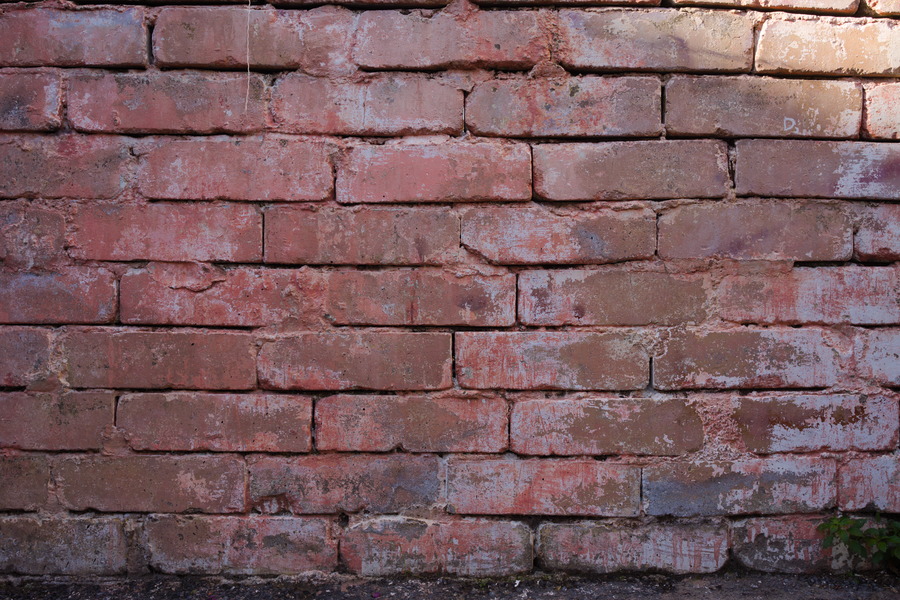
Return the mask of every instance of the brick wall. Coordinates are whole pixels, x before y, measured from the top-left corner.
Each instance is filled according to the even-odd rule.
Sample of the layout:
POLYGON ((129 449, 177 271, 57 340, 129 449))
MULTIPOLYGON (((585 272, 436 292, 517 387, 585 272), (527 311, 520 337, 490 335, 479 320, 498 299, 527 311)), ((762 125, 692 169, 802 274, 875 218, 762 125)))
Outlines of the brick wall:
POLYGON ((0 3, 0 572, 17 574, 278 573, 337 570, 372 575, 403 572, 496 575, 533 570, 709 572, 733 561, 752 568, 797 571, 848 567, 844 554, 823 550, 816 524, 838 511, 900 513, 899 394, 900 380, 900 3, 892 0, 742 0, 621 0, 488 1, 350 0, 333 7, 303 0, 194 6, 88 5, 60 1, 0 3))

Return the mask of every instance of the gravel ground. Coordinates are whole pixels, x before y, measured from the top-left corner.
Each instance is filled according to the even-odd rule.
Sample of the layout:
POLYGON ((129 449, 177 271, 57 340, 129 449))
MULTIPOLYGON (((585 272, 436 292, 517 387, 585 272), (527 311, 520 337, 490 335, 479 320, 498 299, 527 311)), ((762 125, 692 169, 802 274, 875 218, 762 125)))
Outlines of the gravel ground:
POLYGON ((396 600, 643 600, 649 598, 664 600, 712 599, 719 600, 900 600, 900 578, 886 575, 852 576, 810 576, 776 575, 741 572, 726 572, 714 575, 678 577, 662 575, 587 577, 567 575, 533 575, 516 578, 488 579, 432 578, 391 578, 363 579, 344 576, 332 576, 313 579, 259 579, 224 580, 219 578, 150 576, 136 579, 87 582, 23 580, 0 581, 0 600, 396 600))

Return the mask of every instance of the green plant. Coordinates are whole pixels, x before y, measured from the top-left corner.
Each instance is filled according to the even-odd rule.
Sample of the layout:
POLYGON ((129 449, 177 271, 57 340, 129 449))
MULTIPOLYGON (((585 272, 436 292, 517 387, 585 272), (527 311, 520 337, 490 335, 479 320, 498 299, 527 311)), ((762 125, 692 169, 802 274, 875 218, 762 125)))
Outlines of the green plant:
POLYGON ((872 518, 861 518, 839 515, 829 519, 818 526, 818 530, 825 533, 823 547, 829 548, 840 542, 854 555, 864 559, 870 559, 875 568, 884 567, 895 572, 900 571, 900 520, 884 518, 880 516, 872 518))

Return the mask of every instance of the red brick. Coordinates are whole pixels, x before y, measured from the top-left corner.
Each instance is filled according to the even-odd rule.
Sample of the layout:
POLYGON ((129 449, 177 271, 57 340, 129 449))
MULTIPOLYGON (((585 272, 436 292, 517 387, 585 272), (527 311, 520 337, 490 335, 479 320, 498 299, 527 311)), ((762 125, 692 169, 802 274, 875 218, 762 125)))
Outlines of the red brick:
POLYGON ((33 328, 8 327, 0 329, 0 387, 24 387, 41 381, 49 375, 50 347, 50 334, 48 330, 33 328))
POLYGON ((761 27, 756 54, 756 70, 763 73, 790 73, 844 75, 882 75, 887 76, 900 74, 900 59, 893 50, 900 44, 900 25, 888 19, 826 18, 815 16, 776 16, 766 20, 761 27))
POLYGON ((807 11, 819 13, 843 13, 852 14, 856 12, 861 0, 673 0, 675 5, 696 5, 700 4, 708 6, 724 7, 774 9, 790 11, 807 11))
POLYGON ((265 214, 265 261, 272 263, 394 265, 440 264, 451 262, 457 251, 459 243, 459 217, 441 208, 373 208, 322 210, 279 206, 270 208, 265 214))
POLYGON ((482 255, 492 262, 504 264, 595 264, 625 260, 646 259, 654 255, 656 243, 656 217, 652 211, 641 209, 617 211, 607 210, 586 210, 561 214, 536 205, 518 208, 498 207, 470 209, 463 214, 461 239, 464 246, 482 255))
POLYGON ((210 512, 215 513, 240 512, 245 509, 245 471, 243 459, 236 457, 132 455, 123 457, 87 456, 60 459, 54 466, 54 482, 61 504, 72 510, 94 510, 102 512, 210 512))
POLYGON ((520 522, 457 518, 443 518, 437 521, 397 516, 377 517, 356 523, 341 536, 341 558, 352 572, 364 576, 383 576, 432 573, 462 576, 497 576, 528 572, 532 569, 532 533, 528 526, 520 522))
POLYGON ((900 146, 882 143, 775 140, 743 140, 737 142, 736 185, 738 195, 878 199, 895 199, 900 193, 900 169, 895 168, 900 160, 900 146))
POLYGON ((858 375, 877 384, 894 385, 900 385, 900 329, 867 329, 869 330, 858 330, 855 342, 854 353, 857 365, 856 369, 858 375))
POLYGON ((725 277, 719 295, 720 314, 724 319, 739 322, 805 324, 813 323, 875 325, 900 323, 900 270, 894 268, 849 266, 830 268, 798 268, 782 275, 773 274, 725 277))
POLYGON ((266 137, 159 140, 142 158, 142 171, 138 186, 142 194, 153 199, 198 200, 218 199, 260 201, 316 201, 328 198, 332 195, 333 174, 326 144, 300 138, 277 136, 266 137))
POLYGON ((303 333, 263 344, 258 357, 259 379, 263 388, 271 389, 337 390, 348 389, 409 390, 442 389, 451 386, 451 335, 444 333, 384 332, 363 330, 331 333, 303 333))
POLYGON ((404 144, 359 146, 352 149, 337 175, 337 201, 344 203, 413 202, 446 202, 500 200, 527 200, 531 198, 531 159, 529 146, 522 144, 508 144, 500 142, 448 142, 440 144, 404 144))
POLYGON ((577 523, 548 523, 541 525, 538 531, 538 555, 543 567, 553 570, 602 573, 655 570, 681 574, 690 573, 712 573, 723 567, 728 558, 729 541, 727 527, 718 523, 624 525, 585 521, 577 523))
POLYGON ((497 398, 366 395, 337 395, 318 400, 316 404, 316 445, 318 450, 329 450, 363 452, 385 452, 398 449, 414 452, 501 452, 507 448, 507 405, 505 400, 497 398))
POLYGON ((855 458, 840 467, 838 482, 839 490, 839 509, 848 511, 869 510, 892 513, 900 512, 900 460, 896 454, 855 458))
POLYGON ((243 70, 247 68, 249 46, 249 65, 251 69, 296 69, 316 75, 340 74, 350 71, 349 53, 354 17, 350 11, 334 7, 324 7, 307 11, 282 11, 267 9, 249 10, 245 7, 169 7, 161 10, 156 22, 153 35, 153 52, 158 65, 164 67, 194 67, 243 70))
POLYGON ((728 186, 726 147, 724 143, 710 140, 650 141, 556 144, 540 145, 534 147, 534 192, 543 199, 564 201, 722 197, 728 186))
POLYGON ((70 267, 61 272, 45 274, 23 273, 0 273, 0 323, 28 323, 41 324, 64 323, 107 323, 112 321, 116 314, 116 277, 108 270, 85 267, 70 267))
MULTIPOLYGON (((0 510, 36 510, 44 507, 48 499, 48 488, 50 477, 50 470, 46 457, 38 455, 0 455, 0 479, 4 482, 0 489, 0 510)), ((4 561, 0 557, 0 565, 4 561)))
POLYGON ((63 197, 88 198, 111 198, 119 194, 125 187, 125 177, 129 160, 129 152, 123 138, 114 137, 69 135, 53 136, 19 134, 0 136, 0 198, 34 197, 55 198, 63 197))
MULTIPOLYGON (((877 85, 867 85, 865 89, 866 108, 863 127, 867 137, 879 139, 890 139, 895 140, 900 138, 900 83, 890 83, 877 85)), ((898 14, 900 14, 900 2, 898 2, 898 14)))
POLYGON ((527 11, 470 11, 462 15, 444 11, 433 16, 415 13, 407 14, 397 11, 370 11, 360 15, 353 55, 354 61, 361 67, 371 69, 437 69, 451 67, 524 69, 534 65, 547 55, 549 39, 541 27, 538 13, 527 11))
POLYGON ((12 269, 21 270, 28 270, 48 267, 60 261, 65 255, 65 218, 61 211, 36 207, 29 201, 0 203, 0 263, 12 269))
POLYGON ((261 76, 241 74, 194 72, 157 72, 152 74, 138 73, 121 73, 77 76, 70 79, 68 85, 68 118, 76 130, 90 132, 156 133, 203 133, 259 131, 266 126, 265 83, 261 76), (245 95, 248 84, 251 92, 245 95))
POLYGON ((104 428, 113 426, 115 394, 100 392, 66 392, 58 394, 12 392, 0 394, 0 447, 28 450, 101 450, 104 428))
POLYGON ((61 113, 62 105, 60 89, 60 76, 54 73, 34 72, 9 72, 0 74, 0 130, 15 131, 49 131, 58 129, 61 124, 61 113))
POLYGON ((516 278, 514 274, 496 276, 458 275, 437 269, 369 271, 342 271, 331 274, 328 283, 327 314, 337 324, 372 325, 450 325, 473 326, 510 326, 516 321, 516 278))
POLYGON ((393 512, 435 504, 442 499, 441 463, 437 456, 396 454, 382 455, 350 455, 326 454, 306 457, 261 457, 250 460, 250 494, 253 507, 262 512, 281 512, 287 510, 297 514, 370 511, 376 513, 393 512))
POLYGON ((645 512, 649 515, 695 516, 714 515, 768 514, 813 512, 833 507, 836 499, 835 490, 836 464, 829 459, 783 456, 764 459, 749 458, 730 461, 664 464, 644 467, 642 491, 645 512))
POLYGON ((312 400, 307 396, 188 393, 175 392, 163 394, 128 394, 121 397, 118 402, 116 425, 123 432, 132 448, 139 451, 304 452, 311 450, 312 400))
POLYGON ((479 83, 466 98, 466 122, 468 129, 477 135, 525 137, 607 136, 656 136, 662 131, 660 108, 661 86, 657 77, 587 77, 503 79, 479 83))
POLYGON ((690 329, 672 335, 666 342, 665 349, 653 362, 654 387, 665 390, 713 388, 784 388, 825 387, 836 383, 840 366, 840 355, 829 346, 828 339, 821 330, 781 328, 761 329, 742 328, 722 331, 706 331, 690 329))
POLYGON ((64 516, 44 517, 20 515, 0 516, 0 572, 33 575, 92 575, 124 575, 126 571, 128 548, 124 520, 116 518, 104 518, 95 516, 70 518, 64 516))
POLYGON ((75 387, 130 388, 249 389, 255 387, 256 381, 254 359, 251 336, 240 333, 122 330, 113 329, 86 329, 69 332, 66 347, 69 384, 75 387))
POLYGON ((304 271, 239 268, 225 270, 220 268, 193 264, 152 263, 143 269, 130 271, 123 276, 120 284, 121 322, 131 324, 221 326, 261 327, 287 322, 310 322, 322 316, 321 297, 324 293, 322 277, 304 271))
POLYGON ((657 324, 670 325, 704 321, 708 312, 706 306, 708 301, 705 278, 665 273, 615 270, 567 270, 557 271, 536 270, 519 273, 519 292, 518 311, 521 322, 528 325, 638 325, 657 324))
POLYGON ((47 65, 72 67, 77 66, 141 67, 147 64, 147 27, 144 21, 144 8, 94 8, 78 11, 31 7, 5 11, 0 17, 0 66, 36 66, 47 65))
POLYGON ((749 137, 814 137, 831 138, 854 137, 859 133, 862 111, 862 85, 847 81, 792 80, 751 76, 727 77, 699 77, 675 76, 666 84, 666 130, 669 134, 745 136, 749 137))
POLYGON ((701 203, 677 206, 662 213, 659 219, 659 255, 664 259, 697 258, 724 258, 738 260, 845 261, 852 256, 852 225, 848 216, 838 207, 824 203, 755 200, 733 203, 701 203))
POLYGON ((740 397, 734 399, 732 416, 747 450, 762 454, 782 452, 810 452, 824 450, 840 451, 847 450, 889 450, 897 446, 900 417, 897 400, 879 396, 873 397, 853 395, 790 395, 767 397, 740 397))
POLYGON ((363 135, 411 135, 435 133, 459 134, 463 127, 463 92, 437 80, 418 75, 406 74, 377 75, 360 82, 337 82, 296 73, 291 73, 279 79, 272 92, 272 108, 276 126, 281 131, 312 134, 363 135))
POLYGON ((313 571, 331 571, 337 567, 337 541, 333 534, 333 524, 326 518, 269 517, 201 516, 160 515, 150 517, 145 526, 150 565, 156 572, 181 574, 290 575, 313 571))
POLYGON ((858 259, 868 261, 893 261, 900 260, 900 205, 894 204, 875 204, 860 206, 860 216, 856 228, 854 243, 855 254, 858 259))
POLYGON ((696 410, 681 399, 618 398, 580 397, 557 399, 542 398, 518 400, 514 403, 510 419, 510 448, 515 453, 529 455, 609 455, 628 454, 661 456, 682 454, 700 449, 704 439, 703 425, 696 410))
POLYGON ((522 460, 505 459, 452 459, 448 466, 448 511, 461 514, 507 514, 577 516, 581 515, 602 516, 636 516, 639 510, 640 494, 640 468, 631 466, 605 463, 592 460, 522 460))
POLYGON ((635 337, 629 334, 564 331, 540 332, 460 332, 456 334, 456 354, 457 376, 461 386, 472 388, 549 389, 566 389, 585 390, 600 389, 627 390, 644 388, 648 382, 648 356, 635 337))
POLYGON ((150 203, 139 205, 99 205, 83 204, 76 209, 69 238, 69 252, 76 258, 95 260, 130 261, 140 260, 185 261, 251 262, 260 260, 262 253, 262 217, 254 207, 236 204, 183 204, 150 203))
POLYGON ((759 18, 751 13, 738 13, 704 10, 676 10, 663 9, 616 10, 560 10, 560 49, 558 57, 563 66, 578 70, 609 69, 676 71, 750 71, 752 66, 754 38, 753 28, 759 18))

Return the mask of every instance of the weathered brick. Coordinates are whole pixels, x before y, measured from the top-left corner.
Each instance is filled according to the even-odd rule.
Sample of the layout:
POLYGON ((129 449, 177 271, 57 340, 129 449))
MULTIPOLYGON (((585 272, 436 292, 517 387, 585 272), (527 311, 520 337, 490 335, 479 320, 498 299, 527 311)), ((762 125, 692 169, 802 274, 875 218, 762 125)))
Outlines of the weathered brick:
POLYGON ((543 566, 552 570, 603 573, 624 571, 658 570, 675 573, 712 573, 723 567, 728 558, 729 539, 727 527, 719 523, 623 525, 585 521, 572 523, 543 523, 538 530, 538 555, 543 566))
POLYGON ((341 558, 351 571, 362 576, 383 576, 432 573, 466 576, 499 576, 531 571, 532 565, 532 534, 529 526, 519 522, 445 517, 440 520, 428 520, 397 516, 388 516, 369 519, 355 524, 343 533, 341 540, 341 558))
POLYGON ((886 450, 896 446, 898 438, 898 400, 880 396, 873 397, 854 395, 789 395, 767 397, 753 396, 734 398, 732 415, 744 444, 749 451, 762 454, 782 452, 810 452, 822 450, 840 451, 845 450, 886 450))
POLYGON ((95 8, 84 10, 63 10, 40 7, 6 11, 0 15, 0 66, 68 66, 144 67, 147 62, 147 29, 142 8, 95 8))
POLYGON ((9 268, 23 271, 48 267, 60 261, 65 255, 65 217, 61 211, 37 207, 28 201, 0 202, 0 263, 9 268))
POLYGON ((68 241, 70 254, 77 258, 93 260, 130 261, 141 260, 246 262, 258 261, 262 255, 262 218, 259 212, 251 206, 235 204, 189 204, 150 203, 138 205, 104 205, 82 204, 76 209, 68 241))
POLYGON ((128 394, 121 396, 118 403, 116 425, 123 432, 132 448, 141 451, 205 451, 246 452, 308 452, 311 448, 312 401, 309 397, 292 395, 247 395, 174 392, 165 394, 128 394))
POLYGON ((650 141, 556 144, 534 146, 534 188, 537 195, 544 199, 566 201, 721 197, 725 194, 728 184, 726 148, 725 143, 711 140, 686 140, 682 141, 650 141))
POLYGON ((142 170, 138 185, 142 194, 153 199, 198 200, 218 199, 260 201, 316 201, 328 198, 332 195, 333 174, 326 144, 299 138, 279 136, 266 136, 251 138, 204 138, 173 140, 160 140, 142 156, 142 170))
POLYGON ((860 214, 855 233, 854 246, 855 256, 861 260, 882 262, 900 260, 900 204, 875 204, 860 207, 860 214))
MULTIPOLYGON (((864 131, 867 137, 879 139, 900 139, 900 83, 891 83, 878 85, 867 85, 865 89, 865 116, 863 125, 864 131)), ((900 2, 898 2, 898 14, 900 14, 900 2)))
POLYGON ((740 564, 752 570, 783 573, 809 573, 823 571, 845 571, 852 565, 847 554, 823 546, 825 533, 816 528, 826 520, 821 516, 796 516, 753 518, 736 521, 732 523, 733 554, 740 564))
POLYGON ((42 329, 15 327, 0 328, 0 386, 7 387, 24 387, 41 381, 49 375, 50 349, 50 331, 42 329))
POLYGON ((861 0, 673 0, 675 5, 700 5, 722 7, 730 6, 745 8, 776 9, 790 11, 810 11, 818 13, 841 13, 852 14, 856 12, 861 0))
POLYGON ((748 458, 729 461, 690 463, 670 463, 644 467, 642 491, 645 512, 650 515, 694 516, 719 515, 796 513, 813 512, 833 507, 836 500, 836 466, 833 460, 817 458, 785 457, 763 459, 748 458))
POLYGON ((654 255, 656 243, 656 217, 652 211, 641 209, 617 211, 609 210, 587 211, 558 214, 540 206, 473 208, 463 213, 461 236, 462 244, 493 262, 504 264, 595 264, 625 260, 647 259, 654 255))
POLYGON ((518 313, 522 323, 529 325, 635 325, 657 324, 670 325, 703 321, 708 313, 706 305, 709 300, 703 277, 679 275, 658 272, 611 270, 566 270, 558 271, 526 271, 519 274, 518 281, 519 288, 518 313))
POLYGON ((319 400, 316 404, 316 448, 321 451, 385 452, 398 449, 414 452, 501 452, 507 448, 507 403, 499 398, 410 396, 358 395, 336 395, 319 400))
POLYGON ((723 280, 719 295, 720 316, 727 320, 752 323, 779 323, 796 324, 825 323, 871 325, 900 323, 900 270, 894 268, 849 266, 832 268, 798 268, 783 274, 766 274, 742 276, 728 276, 723 280))
POLYGON ((298 334, 263 344, 258 357, 259 381, 263 388, 271 389, 341 390, 346 389, 409 390, 442 389, 451 386, 451 335, 443 333, 383 332, 362 331, 298 334))
POLYGON ((123 520, 118 518, 86 517, 41 517, 20 515, 0 516, 0 572, 34 575, 125 575, 127 563, 127 540, 123 520))
POLYGON ((737 13, 721 11, 664 8, 658 9, 560 10, 560 41, 559 60, 566 67, 582 70, 603 69, 698 71, 750 71, 753 63, 754 26, 758 18, 751 13, 737 13))
POLYGON ((528 69, 548 54, 548 37, 542 29, 536 11, 469 11, 465 16, 441 11, 433 16, 414 13, 407 14, 397 11, 370 11, 360 15, 352 58, 361 67, 371 69, 437 69, 450 67, 528 69))
POLYGON ((839 138, 854 137, 859 134, 862 112, 862 86, 858 83, 842 81, 795 80, 749 76, 727 77, 701 77, 675 76, 666 84, 666 134, 711 135, 758 137, 808 137, 839 138))
POLYGON ((449 202, 495 200, 529 200, 531 196, 531 154, 528 145, 497 142, 449 142, 440 144, 384 145, 357 146, 351 150, 344 163, 338 170, 336 187, 337 201, 344 203, 413 202, 449 202))
POLYGON ((85 329, 70 332, 65 343, 69 383, 74 387, 130 388, 249 389, 255 387, 256 379, 251 336, 241 333, 122 330, 114 329, 85 329))
POLYGON ((872 380, 877 383, 888 385, 900 385, 900 329, 867 329, 857 331, 854 347, 857 375, 872 380))
POLYGON ((437 456, 396 454, 383 455, 337 454, 325 454, 305 457, 262 457, 249 460, 251 502, 254 508, 262 512, 281 512, 287 510, 298 514, 370 511, 375 513, 394 512, 421 506, 429 506, 442 500, 441 465, 437 456))
POLYGON ((804 202, 795 203, 770 200, 753 200, 734 203, 701 203, 677 206, 662 213, 658 220, 659 236, 659 255, 665 259, 698 258, 725 258, 739 260, 783 260, 826 261, 848 260, 852 253, 852 224, 848 216, 838 207, 824 203, 804 202))
POLYGON ((875 75, 888 76, 900 74, 900 57, 894 50, 900 43, 900 24, 887 19, 834 18, 797 16, 777 16, 765 20, 760 31, 756 54, 756 70, 763 73, 788 73, 846 75, 875 75))
POLYGON ((680 399, 672 399, 576 397, 560 399, 528 399, 515 401, 510 418, 510 448, 514 452, 527 455, 607 455, 628 454, 661 456, 678 455, 697 450, 701 447, 704 438, 703 425, 696 410, 680 399))
MULTIPOLYGON (((593 6, 610 4, 623 5, 621 4, 656 6, 660 4, 662 0, 558 0, 553 0, 552 4, 562 6, 582 5, 593 6)), ((486 7, 499 6, 514 6, 519 5, 532 6, 538 3, 533 0, 474 0, 475 4, 481 5, 486 7)))
POLYGON ((130 324, 262 327, 288 322, 308 322, 321 317, 322 277, 304 271, 242 268, 228 269, 190 264, 153 263, 142 269, 129 271, 122 277, 120 287, 120 321, 130 324))
POLYGON ((247 69, 258 69, 296 69, 316 75, 342 74, 353 70, 349 60, 354 16, 349 10, 333 7, 324 7, 307 11, 284 11, 267 9, 249 10, 245 7, 168 7, 162 9, 156 20, 153 36, 153 53, 158 65, 164 67, 195 67, 221 69, 247 69))
POLYGON ((330 320, 337 324, 370 325, 429 325, 504 326, 512 325, 516 319, 516 278, 514 274, 494 276, 470 275, 458 275, 437 269, 404 270, 383 271, 340 271, 329 275, 326 308, 330 320))
POLYGON ((393 265, 440 264, 451 261, 457 250, 459 241, 459 217, 441 208, 371 208, 324 210, 278 206, 265 212, 265 261, 272 263, 393 265))
POLYGON ((186 511, 219 513, 240 512, 245 509, 245 469, 243 459, 236 457, 134 455, 130 456, 85 456, 59 459, 54 466, 54 483, 61 503, 69 509, 82 511, 90 509, 103 512, 182 512, 186 511))
POLYGON ((662 129, 660 109, 661 85, 657 77, 602 77, 587 76, 559 78, 523 78, 494 80, 478 84, 466 98, 466 122, 468 129, 477 135, 524 137, 614 136, 656 136, 662 129))
POLYGON ((105 428, 113 425, 115 398, 114 394, 102 392, 66 392, 57 394, 12 392, 0 394, 0 447, 28 450, 100 450, 103 443, 102 435, 105 428))
POLYGON ((832 349, 822 331, 803 329, 758 329, 742 328, 737 330, 709 331, 690 329, 672 335, 666 342, 665 350, 653 360, 653 382, 655 387, 665 390, 711 388, 774 388, 825 387, 836 383, 841 360, 836 350, 832 349))
POLYGON ((900 146, 885 143, 776 140, 743 140, 737 142, 736 185, 738 195, 878 199, 895 199, 900 193, 900 170, 895 167, 900 159, 900 146))
POLYGON ((260 75, 196 72, 121 73, 96 74, 76 76, 69 79, 67 97, 67 115, 75 130, 90 132, 155 133, 204 133, 260 131, 266 126, 265 83, 260 75), (249 96, 244 92, 249 85, 249 96))
POLYGON ((858 457, 841 466, 838 478, 838 486, 839 508, 846 511, 867 510, 892 513, 900 512, 900 460, 895 453, 878 456, 858 457))
POLYGON ((553 389, 591 390, 596 389, 630 390, 644 388, 648 382, 648 355, 631 334, 560 331, 542 332, 460 332, 456 334, 456 352, 457 376, 461 386, 471 388, 553 389))
POLYGON ((37 455, 0 455, 0 479, 4 482, 0 489, 0 510, 36 510, 44 507, 48 499, 48 488, 50 477, 49 465, 45 456, 37 455))
POLYGON ((0 130, 15 131, 51 131, 59 128, 61 124, 61 113, 62 105, 60 89, 60 76, 54 73, 36 72, 9 72, 0 74, 0 130))
POLYGON ((0 323, 50 324, 57 323, 107 323, 112 321, 116 314, 116 277, 108 270, 85 267, 70 267, 61 272, 45 274, 31 273, 0 273, 0 323))
POLYGON ((279 79, 272 91, 272 109, 277 130, 295 133, 351 135, 417 135, 433 133, 459 134, 463 127, 463 92, 438 80, 419 75, 405 74, 377 75, 360 82, 338 82, 297 73, 291 73, 279 79))
POLYGON ((119 194, 125 187, 125 177, 129 160, 129 152, 123 138, 99 136, 64 135, 60 136, 9 134, 0 136, 0 198, 34 197, 55 198, 63 197, 86 198, 111 198, 119 194))
POLYGON ((880 15, 895 16, 900 15, 900 1, 896 0, 866 0, 865 4, 877 14, 880 15))
POLYGON ((612 464, 591 460, 524 460, 503 458, 499 459, 451 459, 448 465, 447 493, 448 511, 461 514, 509 514, 577 516, 581 515, 604 516, 636 516, 639 510, 640 496, 640 468, 627 465, 612 464))
POLYGON ((180 574, 287 575, 303 573, 309 571, 331 571, 337 567, 337 542, 333 533, 333 524, 329 519, 312 517, 251 516, 247 517, 223 516, 199 516, 153 515, 145 524, 150 565, 158 572, 180 574))

